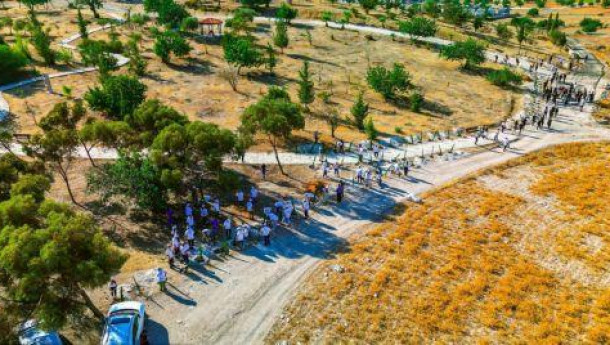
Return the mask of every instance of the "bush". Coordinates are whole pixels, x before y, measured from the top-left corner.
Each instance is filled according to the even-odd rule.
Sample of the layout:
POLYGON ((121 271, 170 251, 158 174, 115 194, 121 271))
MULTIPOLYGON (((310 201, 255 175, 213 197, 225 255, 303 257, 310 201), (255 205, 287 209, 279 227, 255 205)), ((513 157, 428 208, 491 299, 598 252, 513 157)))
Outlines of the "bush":
POLYGON ((584 18, 579 24, 583 32, 590 33, 596 32, 599 28, 603 27, 603 25, 599 20, 590 18, 584 18))
POLYGON ((193 17, 188 17, 184 19, 183 19, 181 23, 180 28, 181 31, 190 32, 194 31, 199 28, 199 23, 197 18, 193 17))
POLYGON ((28 65, 28 60, 26 56, 16 51, 11 47, 7 45, 0 45, 0 70, 2 71, 0 74, 0 83, 6 83, 11 82, 18 78, 24 72, 24 68, 28 65))
POLYGON ((164 31, 156 33, 156 40, 153 49, 155 54, 161 58, 164 63, 170 63, 170 56, 172 53, 176 56, 182 57, 186 55, 190 52, 191 48, 187 41, 181 36, 176 32, 169 30, 164 31))
POLYGON ((131 115, 138 106, 145 98, 146 86, 136 78, 123 75, 117 76, 110 76, 102 80, 102 85, 89 90, 84 97, 91 109, 98 111, 104 112, 111 118, 121 120, 126 116, 131 115))
POLYGON ((530 8, 532 9, 528 10, 527 15, 531 17, 537 17, 539 15, 539 11, 538 8, 530 8))
POLYGON ((501 23, 496 26, 496 32, 499 38, 506 41, 510 40, 513 36, 513 34, 509 27, 507 23, 501 23))
POLYGON ((178 27, 184 19, 190 16, 187 10, 182 6, 177 3, 173 0, 144 0, 144 8, 146 12, 155 12, 158 14, 157 18, 157 22, 164 25, 174 28, 178 27))
POLYGON ((420 112, 424 100, 423 96, 419 93, 415 92, 417 93, 410 94, 412 95, 409 98, 409 103, 411 111, 416 112, 420 112))
POLYGON ((286 3, 284 2, 278 9, 276 13, 276 18, 287 23, 290 23, 292 19, 296 18, 297 14, 298 14, 298 10, 291 7, 286 3))
POLYGON ((404 70, 404 66, 400 64, 394 64, 392 70, 387 70, 385 67, 381 66, 374 67, 367 70, 367 82, 372 88, 387 99, 391 99, 395 98, 397 93, 405 91, 411 86, 410 77, 409 73, 404 70))
POLYGON ((351 109, 351 113, 354 121, 354 125, 360 130, 364 130, 364 121, 368 114, 369 110, 369 105, 364 102, 363 96, 363 92, 360 92, 355 102, 351 109))
POLYGON ((503 68, 502 70, 492 71, 487 75, 487 79, 493 84, 497 86, 504 87, 511 85, 520 85, 522 82, 522 77, 514 72, 507 68, 503 68))
POLYGON ((558 30, 552 30, 549 34, 550 39, 553 44, 559 46, 564 46, 567 42, 566 34, 558 30))

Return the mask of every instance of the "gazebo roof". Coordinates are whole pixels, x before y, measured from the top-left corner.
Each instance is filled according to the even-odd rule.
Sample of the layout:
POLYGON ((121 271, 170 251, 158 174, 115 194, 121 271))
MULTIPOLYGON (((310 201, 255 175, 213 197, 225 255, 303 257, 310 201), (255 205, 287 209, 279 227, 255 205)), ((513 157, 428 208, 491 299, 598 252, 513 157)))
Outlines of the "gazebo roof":
POLYGON ((199 20, 199 24, 208 25, 219 25, 223 23, 223 21, 217 18, 206 18, 199 20))

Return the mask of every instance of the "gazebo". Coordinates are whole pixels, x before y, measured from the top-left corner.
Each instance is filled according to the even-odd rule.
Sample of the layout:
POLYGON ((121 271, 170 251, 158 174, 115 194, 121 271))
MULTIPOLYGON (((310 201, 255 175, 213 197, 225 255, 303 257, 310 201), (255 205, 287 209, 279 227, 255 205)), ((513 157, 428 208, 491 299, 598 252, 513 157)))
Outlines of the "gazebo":
POLYGON ((199 26, 201 35, 212 36, 222 36, 222 29, 223 21, 217 18, 205 18, 200 20, 199 21, 199 26))

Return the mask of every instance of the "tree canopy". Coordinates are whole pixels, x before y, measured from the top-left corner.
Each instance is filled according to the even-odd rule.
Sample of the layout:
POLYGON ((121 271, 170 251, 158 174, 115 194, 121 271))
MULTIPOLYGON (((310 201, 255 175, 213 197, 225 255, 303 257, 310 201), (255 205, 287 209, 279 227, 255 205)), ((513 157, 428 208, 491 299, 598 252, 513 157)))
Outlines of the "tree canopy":
POLYGON ((132 113, 145 98, 147 87, 136 78, 124 75, 112 76, 102 79, 100 87, 94 87, 87 92, 84 97, 91 109, 102 112, 112 119, 121 120, 132 113))
POLYGON ((450 45, 443 47, 440 52, 441 56, 449 60, 463 60, 464 62, 463 68, 471 69, 485 61, 485 57, 484 53, 485 47, 474 39, 470 38, 464 41, 456 42, 450 45))
POLYGON ((222 46, 223 44, 224 57, 227 62, 237 67, 238 71, 238 75, 242 67, 257 67, 265 63, 264 62, 263 54, 254 44, 250 39, 231 34, 227 34, 223 38, 222 46))
POLYGON ((372 67, 367 70, 367 81, 370 87, 382 95, 385 99, 396 99, 397 93, 406 91, 411 85, 409 73, 405 70, 403 65, 395 63, 390 71, 382 66, 372 67))

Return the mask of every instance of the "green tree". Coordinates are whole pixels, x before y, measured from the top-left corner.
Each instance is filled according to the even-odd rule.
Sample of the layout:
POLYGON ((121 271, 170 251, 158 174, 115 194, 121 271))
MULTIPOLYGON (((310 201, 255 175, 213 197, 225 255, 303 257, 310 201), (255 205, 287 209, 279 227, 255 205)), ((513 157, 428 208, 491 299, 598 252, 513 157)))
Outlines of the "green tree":
POLYGON ((364 121, 368 115, 369 111, 369 107, 368 103, 364 103, 363 92, 360 92, 357 97, 353 105, 350 110, 353 118, 354 124, 359 130, 364 130, 364 121))
POLYGON ((567 39, 566 34, 558 30, 553 30, 549 32, 549 36, 551 41, 553 44, 561 47, 566 45, 567 43, 567 39))
POLYGON ((49 0, 19 0, 19 2, 25 5, 30 11, 30 13, 32 13, 34 9, 34 7, 38 5, 46 4, 51 1, 49 0))
POLYGON ((469 20, 471 16, 470 12, 465 7, 461 5, 459 1, 445 0, 443 3, 443 9, 441 14, 445 22, 458 26, 461 26, 469 20))
POLYGON ((173 0, 144 0, 144 8, 146 12, 157 12, 157 22, 160 24, 165 25, 171 28, 178 28, 184 19, 191 16, 190 15, 187 10, 181 5, 177 3, 173 0))
POLYGON ((47 201, 38 204, 31 195, 18 195, 0 204, 0 217, 2 225, 0 232, 0 269, 2 276, 0 283, 0 297, 8 306, 5 310, 37 319, 43 328, 59 329, 65 325, 69 317, 82 316, 86 308, 102 321, 104 316, 91 300, 85 290, 103 286, 116 273, 125 261, 125 256, 114 247, 110 243, 98 228, 91 217, 73 212, 65 205, 47 201), (18 205, 28 210, 29 214, 27 219, 8 217, 10 209, 18 205))
POLYGON ((411 94, 409 98, 409 102, 410 110, 417 113, 420 112, 422 106, 424 102, 424 98, 419 92, 415 92, 411 94))
POLYGON ((299 106, 291 101, 288 93, 284 90, 272 87, 264 97, 256 103, 248 107, 241 116, 241 122, 243 130, 251 134, 260 133, 266 136, 273 148, 278 165, 282 174, 285 174, 279 158, 277 149, 280 142, 289 138, 293 130, 303 129, 305 124, 304 119, 301 113, 299 106))
POLYGON ((413 40, 417 40, 420 37, 427 37, 434 36, 437 30, 437 26, 434 21, 424 17, 415 17, 411 19, 399 23, 399 30, 403 33, 409 34, 413 40))
POLYGON ((513 33, 510 29, 507 23, 499 23, 496 27, 496 33, 500 39, 507 41, 508 41, 513 37, 513 33))
POLYGON ((433 18, 438 18, 441 13, 441 10, 436 0, 426 0, 423 4, 423 12, 433 18))
POLYGON ((91 11, 93 14, 94 18, 100 18, 100 16, 97 10, 103 7, 103 5, 102 0, 77 0, 77 4, 81 5, 88 6, 91 11))
POLYGON ((378 132, 374 124, 374 122, 371 116, 369 116, 365 122, 364 125, 364 130, 369 140, 376 140, 378 136, 378 132))
POLYGON ((78 8, 77 13, 77 23, 79 28, 80 36, 83 40, 88 38, 87 21, 83 18, 80 8, 78 8))
POLYGON ((239 3, 244 6, 251 8, 257 8, 261 6, 265 6, 268 7, 271 1, 272 0, 239 0, 239 3))
POLYGON ((282 54, 284 48, 288 47, 289 42, 289 38, 287 30, 287 26, 284 22, 280 21, 276 23, 275 33, 273 39, 274 45, 280 48, 282 54))
POLYGON ((2 73, 0 73, 0 83, 8 83, 20 77, 24 73, 29 61, 26 56, 16 51, 11 47, 7 45, 0 45, 0 70, 2 70, 2 73))
POLYGON ((302 104, 306 106, 310 104, 314 101, 315 97, 314 84, 312 80, 311 81, 311 76, 309 70, 309 62, 306 60, 304 60, 302 69, 299 72, 299 79, 298 83, 299 87, 298 93, 299 99, 302 104))
POLYGON ((180 30, 184 32, 192 32, 198 29, 199 27, 199 21, 197 18, 193 17, 188 17, 183 19, 180 25, 180 30))
POLYGON ((511 25, 515 26, 517 32, 516 37, 519 44, 519 52, 521 49, 522 43, 528 39, 533 31, 535 27, 535 23, 531 18, 523 17, 516 17, 511 20, 511 25))
POLYGON ((411 85, 409 73, 405 70, 403 65, 394 63, 392 70, 389 70, 382 66, 372 67, 367 70, 367 81, 370 87, 380 94, 386 99, 392 99, 396 98, 397 93, 406 91, 411 85))
POLYGON ((479 65, 485 61, 484 46, 473 39, 470 38, 464 41, 456 42, 450 45, 443 47, 440 52, 441 57, 451 60, 464 60, 464 69, 472 69, 476 66, 479 65))
POLYGON ((132 34, 127 44, 127 48, 125 52, 126 57, 129 58, 128 69, 131 74, 138 76, 144 76, 146 73, 147 61, 140 55, 139 42, 142 37, 136 34, 132 34))
POLYGON ((587 17, 583 19, 582 19, 580 23, 579 24, 583 32, 590 33, 596 32, 599 28, 603 27, 603 25, 600 20, 594 19, 587 17))
POLYGON ((537 17, 539 16, 539 12, 538 8, 532 8, 528 10, 527 15, 530 17, 537 17))
POLYGON ((121 152, 119 157, 116 161, 104 164, 98 169, 91 169, 87 175, 87 188, 88 192, 99 194, 102 202, 107 202, 114 199, 131 204, 140 209, 158 213, 163 211, 166 206, 167 194, 167 190, 162 184, 160 170, 151 162, 149 158, 138 153, 128 153, 121 152))
POLYGON ((47 30, 44 29, 42 24, 38 21, 33 12, 30 12, 30 24, 31 42, 40 57, 42 57, 45 64, 49 66, 55 64, 55 58, 56 54, 51 48, 51 39, 49 35, 47 30))
POLYGON ((51 182, 48 177, 43 175, 37 174, 25 174, 21 175, 17 181, 11 185, 10 196, 25 195, 31 195, 35 201, 39 203, 43 201, 45 197, 45 193, 50 190, 51 182))
POLYGON ((366 14, 368 14, 370 10, 374 10, 379 4, 379 0, 360 0, 359 3, 364 10, 366 14))
POLYGON ((473 27, 476 33, 480 28, 482 28, 484 25, 484 18, 481 16, 474 16, 473 19, 473 27))
POLYGON ((160 32, 155 33, 155 42, 153 48, 154 53, 161 58, 164 63, 169 63, 171 54, 180 57, 187 55, 191 51, 191 47, 185 39, 178 33, 174 31, 168 30, 160 32))
POLYGON ((250 33, 256 12, 249 8, 237 8, 233 13, 233 17, 226 20, 225 25, 226 27, 230 27, 233 31, 233 33, 238 34, 241 32, 250 33))
POLYGON ((276 17, 278 21, 290 24, 291 21, 296 18, 298 14, 298 10, 293 8, 286 3, 285 2, 281 4, 281 6, 277 9, 276 13, 276 17))
POLYGON ((187 117, 173 108, 164 104, 157 99, 148 99, 138 106, 133 113, 126 116, 125 120, 130 126, 134 132, 138 134, 138 141, 141 148, 146 148, 150 146, 158 133, 166 127, 172 124, 186 125, 188 121, 187 117))
POLYGON ((268 69, 270 74, 274 74, 274 68, 276 67, 277 63, 277 58, 274 50, 270 43, 268 43, 266 48, 266 52, 267 56, 265 63, 268 69))
POLYGON ((91 155, 91 150, 96 147, 101 147, 114 148, 118 149, 127 147, 133 140, 135 134, 131 127, 126 122, 120 121, 110 121, 90 120, 82 126, 78 133, 79 139, 90 161, 91 165, 95 167, 97 166, 91 155))
POLYGON ((101 87, 94 87, 87 92, 84 97, 91 109, 105 113, 109 118, 121 120, 133 113, 133 112, 144 99, 147 87, 136 78, 123 75, 112 76, 102 79, 101 87))
POLYGON ((81 101, 74 103, 71 107, 65 102, 57 103, 49 113, 41 119, 38 125, 42 130, 42 133, 32 136, 25 150, 28 155, 43 162, 60 176, 65 184, 71 201, 76 205, 80 205, 76 200, 70 184, 69 175, 69 170, 74 158, 73 154, 80 143, 78 139, 78 133, 76 129, 78 122, 83 118, 86 113, 81 101))
POLYGON ((111 71, 115 70, 118 68, 116 59, 109 50, 107 44, 102 41, 86 39, 81 42, 78 46, 82 61, 85 65, 91 66, 95 66, 98 70, 102 79, 108 77, 111 71))
POLYGON ((329 11, 323 11, 321 15, 321 20, 325 22, 325 26, 328 27, 328 22, 333 20, 333 13, 329 11))
POLYGON ((251 40, 230 34, 228 34, 223 37, 223 42, 222 42, 225 60, 230 64, 236 66, 239 74, 242 67, 256 67, 261 65, 265 62, 261 51, 255 47, 251 40))

